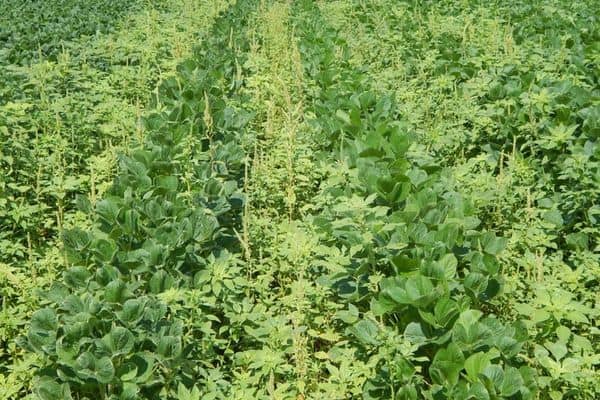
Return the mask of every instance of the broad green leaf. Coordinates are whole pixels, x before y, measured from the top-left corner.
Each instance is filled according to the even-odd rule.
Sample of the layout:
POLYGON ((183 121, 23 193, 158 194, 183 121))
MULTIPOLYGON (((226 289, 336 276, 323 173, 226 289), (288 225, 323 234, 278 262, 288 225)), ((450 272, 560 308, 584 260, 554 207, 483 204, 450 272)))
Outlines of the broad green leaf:
POLYGON ((91 352, 83 352, 76 360, 74 367, 78 376, 83 379, 90 379, 95 380, 100 383, 107 384, 113 380, 115 372, 114 367, 109 357, 96 358, 91 352))
POLYGON ((500 395, 508 397, 514 395, 524 386, 524 382, 522 377, 518 369, 512 367, 508 367, 505 371, 504 376, 502 382, 500 386, 500 395))
POLYGON ((182 347, 181 339, 179 337, 171 336, 164 336, 159 339, 159 342, 157 348, 157 353, 164 358, 169 359, 177 358, 181 355, 182 347))
POLYGON ((60 384, 48 377, 44 377, 36 382, 35 389, 36 394, 40 400, 72 400, 71 393, 70 389, 68 384, 60 384))
POLYGON ((125 328, 116 326, 111 329, 110 333, 105 336, 102 340, 107 348, 111 353, 113 357, 119 355, 127 354, 131 352, 133 348, 135 341, 133 334, 129 330, 125 328))
POLYGON ((546 212, 545 212, 543 216, 544 220, 556 226, 556 227, 560 227, 563 225, 564 221, 561 213, 557 210, 550 210, 546 212))
POLYGON ((495 387, 500 387, 504 379, 504 372, 500 366, 496 364, 492 364, 484 368, 483 374, 492 382, 495 387))
POLYGON ((161 176, 157 178, 157 180, 158 186, 168 191, 176 191, 178 187, 178 181, 177 177, 173 176, 161 176))
POLYGON ((119 367, 116 372, 116 376, 123 382, 130 381, 134 380, 138 373, 137 365, 132 362, 127 362, 119 367))
POLYGON ((122 391, 118 398, 118 400, 136 400, 140 399, 138 394, 140 389, 139 388, 135 383, 128 382, 124 382, 122 387, 122 391))
POLYGON ((477 382, 479 374, 490 364, 490 360, 487 354, 482 352, 478 352, 473 354, 465 360, 465 369, 467 373, 468 378, 473 382, 477 382))
POLYGON ((116 280, 109 283, 106 287, 104 292, 105 296, 105 301, 113 303, 123 303, 130 295, 130 293, 126 286, 124 282, 120 280, 116 280))
POLYGON ((439 262, 443 268, 445 273, 445 278, 448 280, 455 278, 458 261, 455 256, 451 253, 445 255, 441 258, 439 262))
POLYGON ((377 338, 379 331, 379 329, 376 324, 372 321, 368 319, 363 319, 353 325, 353 326, 349 328, 349 332, 359 339, 363 344, 374 345, 380 344, 377 338))
POLYGON ((35 312, 32 316, 31 324, 27 336, 29 344, 38 351, 42 351, 46 353, 52 353, 55 347, 58 323, 56 315, 53 310, 46 308, 35 312))
POLYGON ((145 308, 145 301, 138 299, 129 299, 124 303, 121 311, 117 312, 118 317, 122 322, 134 324, 142 318, 145 308))
POLYGON ((107 224, 112 225, 116 224, 116 223, 120 208, 114 200, 106 199, 100 201, 96 205, 96 212, 107 224))
POLYGON ((443 327, 447 327, 451 323, 452 323, 454 318, 458 315, 459 311, 455 301, 447 297, 443 297, 437 301, 434 307, 434 315, 439 326, 443 327))
POLYGON ((359 316, 359 312, 357 308, 353 305, 349 303, 348 310, 343 310, 339 311, 335 314, 337 318, 348 324, 352 324, 358 321, 359 316))
POLYGON ((44 308, 44 309, 37 311, 32 315, 31 320, 31 329, 37 331, 55 331, 58 325, 57 317, 54 311, 48 308, 44 308))
POLYGON ((148 352, 140 352, 131 357, 129 361, 135 364, 137 371, 137 375, 134 381, 140 384, 143 384, 149 381, 154 371, 155 356, 148 352))
POLYGON ((415 344, 421 344, 427 341, 427 338, 422 329, 421 324, 414 322, 409 323, 404 331, 404 335, 406 339, 415 344))
POLYGON ((79 266, 75 266, 77 267, 72 267, 67 270, 63 273, 63 279, 66 285, 73 288, 77 288, 84 287, 87 283, 87 282, 91 275, 86 268, 79 266))
POLYGON ((571 330, 565 326, 561 325, 556 329, 556 333, 558 337, 560 343, 567 344, 571 336, 571 330))
POLYGON ((482 314, 479 310, 466 310, 461 313, 452 330, 452 335, 453 341, 466 351, 469 350, 476 350, 485 343, 492 335, 490 328, 478 321, 482 314))
POLYGON ((473 297, 478 298, 484 293, 487 288, 488 284, 488 277, 480 273, 475 272, 471 272, 464 278, 464 284, 465 288, 471 293, 473 297))
POLYGON ((556 342, 558 343, 546 342, 544 345, 552 354, 555 360, 560 361, 568 352, 568 350, 564 343, 556 342))
POLYGON ((438 384, 454 386, 458 383, 459 375, 464 366, 464 357, 459 347, 454 343, 450 343, 447 348, 438 350, 430 367, 430 374, 433 381, 438 384))
POLYGON ((92 249, 97 259, 97 260, 103 263, 110 263, 115 255, 117 251, 117 247, 116 243, 112 240, 108 239, 99 239, 94 242, 92 249))
POLYGON ((95 366, 96 378, 100 383, 107 384, 111 383, 114 377, 115 371, 112 362, 109 357, 105 357, 95 360, 95 366))
POLYGON ((468 394, 468 398, 474 400, 488 400, 490 399, 490 395, 488 391, 484 385, 480 382, 474 382, 470 388, 469 389, 468 394))
POLYGON ((423 170, 418 168, 414 168, 410 170, 409 170, 406 174, 414 186, 417 187, 427 180, 428 176, 426 172, 423 170))
POLYGON ((401 132, 400 127, 396 127, 391 131, 390 138, 390 143, 392 147, 393 152, 397 157, 401 156, 405 154, 409 147, 409 139, 407 134, 401 132))
POLYGON ((492 255, 498 255, 505 247, 507 242, 507 238, 496 237, 492 232, 488 232, 483 234, 481 238, 482 245, 485 252, 492 255))

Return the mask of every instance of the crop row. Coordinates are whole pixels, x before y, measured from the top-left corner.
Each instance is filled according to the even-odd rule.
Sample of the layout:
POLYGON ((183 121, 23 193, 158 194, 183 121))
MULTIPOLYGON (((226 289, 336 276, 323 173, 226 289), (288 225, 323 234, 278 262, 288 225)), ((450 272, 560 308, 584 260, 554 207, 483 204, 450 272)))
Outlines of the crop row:
POLYGON ((236 97, 241 84, 239 66, 243 64, 245 17, 253 3, 240 1, 215 21, 214 28, 194 57, 181 65, 177 77, 164 81, 159 92, 161 108, 145 118, 147 133, 144 145, 120 159, 120 171, 112 187, 95 207, 96 223, 92 231, 72 230, 64 232, 64 243, 71 267, 64 271, 62 279, 44 294, 46 306, 33 315, 25 346, 43 356, 35 391, 43 399, 65 399, 71 396, 114 399, 157 398, 179 398, 195 382, 199 367, 188 358, 202 332, 183 325, 191 310, 169 306, 160 295, 176 288, 192 288, 202 283, 202 268, 214 250, 235 246, 232 236, 243 200, 238 184, 243 157, 238 135, 246 120, 244 112, 231 107, 230 100, 236 97))

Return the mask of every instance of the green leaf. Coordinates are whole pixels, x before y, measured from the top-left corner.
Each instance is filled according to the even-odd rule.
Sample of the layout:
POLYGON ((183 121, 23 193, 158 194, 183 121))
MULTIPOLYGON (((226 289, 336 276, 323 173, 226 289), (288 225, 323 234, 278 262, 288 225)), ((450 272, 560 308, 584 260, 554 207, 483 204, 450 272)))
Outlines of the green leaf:
POLYGON ((556 329, 556 333, 558 337, 560 343, 567 344, 571 336, 571 330, 565 326, 561 325, 556 329))
POLYGON ((57 316, 53 310, 48 308, 44 308, 44 309, 37 311, 32 315, 31 320, 31 329, 37 331, 55 331, 58 326, 57 316))
POLYGON ((60 305, 60 309, 68 312, 72 314, 76 314, 80 313, 84 311, 85 306, 81 298, 75 295, 68 295, 60 305))
POLYGON ((118 355, 127 354, 131 352, 133 348, 135 342, 133 334, 127 329, 122 327, 117 327, 112 328, 109 334, 106 335, 102 340, 105 345, 112 354, 113 357, 118 355))
POLYGON ((367 319, 363 319, 352 326, 348 329, 349 333, 353 334, 358 340, 365 344, 372 345, 376 345, 380 343, 377 339, 379 329, 375 322, 367 319))
POLYGON ((434 286, 429 278, 421 275, 408 278, 405 282, 403 286, 396 286, 388 288, 384 291, 393 300, 400 304, 409 304, 418 307, 425 307, 430 304, 434 297, 434 286))
POLYGON ((455 278, 458 261, 454 254, 450 253, 445 255, 440 259, 439 263, 443 268, 445 274, 445 278, 448 280, 455 278))
POLYGON ((140 398, 138 395, 140 389, 139 388, 135 383, 128 382, 124 382, 122 387, 122 391, 118 398, 120 400, 137 400, 140 398))
POLYGON ((168 191, 174 192, 177 191, 178 185, 178 181, 177 177, 173 176, 160 176, 157 180, 158 186, 168 191))
POLYGON ((455 386, 458 382, 460 372, 463 368, 464 364, 464 357, 459 347, 455 343, 451 343, 447 348, 438 351, 435 356, 430 369, 430 375, 434 382, 441 385, 446 385, 455 386))
POLYGON ((464 286, 467 290, 473 297, 478 298, 486 291, 488 284, 488 277, 480 273, 475 272, 471 272, 464 278, 464 286))
POLYGON ((69 386, 67 383, 61 385, 52 379, 48 377, 44 377, 36 382, 35 389, 36 394, 40 400, 72 400, 71 393, 69 386))
POLYGON ((537 323, 543 322, 548 320, 553 315, 548 312, 548 311, 541 309, 534 309, 531 315, 531 318, 532 322, 537 323))
POLYGON ((99 359, 95 358, 93 354, 89 352, 83 352, 77 359, 75 363, 75 371, 80 378, 85 379, 91 379, 104 384, 108 384, 113 380, 115 372, 112 362, 109 357, 103 357, 99 359))
POLYGON ((123 322, 133 324, 140 320, 143 316, 145 308, 145 301, 138 299, 129 299, 124 303, 121 311, 117 312, 117 317, 123 322))
POLYGON ((135 379, 138 373, 138 370, 136 364, 132 362, 127 362, 119 367, 116 372, 116 377, 117 375, 122 382, 131 381, 135 379))
POLYGON ((352 324, 358 321, 359 315, 359 311, 354 305, 350 304, 348 305, 349 309, 347 310, 341 310, 337 312, 335 314, 337 318, 348 324, 352 324))
POLYGON ((494 386, 498 387, 502 384, 504 377, 504 372, 500 366, 496 364, 491 364, 484 368, 483 375, 487 377, 494 386))
POLYGON ((392 147, 392 150, 397 157, 404 155, 407 151, 409 147, 410 142, 409 141, 408 135, 402 132, 399 127, 395 127, 391 132, 390 137, 390 143, 392 147))
POLYGON ((116 224, 120 208, 115 201, 107 199, 103 199, 96 204, 96 212, 107 224, 112 225, 116 224))
POLYGON ((111 383, 114 377, 115 371, 112 362, 109 357, 104 357, 95 361, 96 378, 100 383, 107 384, 111 383))
POLYGON ((413 168, 407 172, 406 175, 414 186, 417 187, 427 180, 428 176, 426 172, 424 170, 417 168, 413 168))
POLYGON ((149 381, 154 371, 154 364, 155 360, 154 355, 148 352, 140 352, 131 357, 130 361, 136 366, 137 371, 137 375, 134 381, 140 384, 143 384, 149 381))
POLYGON ((180 337, 170 336, 164 336, 160 338, 157 348, 157 353, 161 356, 166 359, 172 359, 176 358, 180 356, 182 351, 182 345, 180 337))
POLYGON ((342 110, 337 110, 335 114, 338 119, 347 125, 351 125, 352 124, 349 114, 342 110))
POLYGON ((126 299, 126 298, 131 296, 131 295, 124 282, 120 280, 116 280, 111 282, 106 286, 105 291, 105 301, 113 303, 123 303, 126 299))
POLYGON ((487 232, 481 236, 481 240, 484 251, 489 254, 494 255, 498 255, 505 247, 508 240, 506 238, 496 237, 492 232, 487 232))
POLYGON ((380 296, 372 298, 370 304, 370 309, 374 314, 376 316, 381 316, 386 314, 392 311, 397 307, 396 303, 387 296, 380 296))
POLYGON ((201 396, 200 392, 196 386, 193 387, 192 390, 188 390, 183 384, 179 383, 177 393, 177 399, 180 400, 200 400, 201 396))
POLYGON ((92 209, 92 205, 88 197, 80 194, 76 195, 76 206, 78 210, 82 212, 87 214, 91 214, 93 210, 92 209))
POLYGON ((437 301, 434 307, 434 315, 439 326, 442 327, 446 327, 453 323, 453 319, 458 315, 459 311, 455 301, 447 297, 443 297, 437 301))
POLYGON ((89 245, 91 241, 90 235, 86 232, 80 229, 73 229, 71 230, 67 230, 63 232, 63 240, 66 247, 73 251, 80 252, 86 249, 89 245))
POLYGON ((519 370, 513 367, 508 367, 505 372, 500 388, 500 395, 507 397, 515 395, 516 393, 524 387, 524 382, 519 370))
POLYGON ((479 321, 483 314, 482 312, 478 310, 474 310, 470 309, 470 310, 463 311, 460 315, 458 320, 457 322, 465 327, 469 328, 476 325, 478 321, 479 321))
POLYGON ((55 312, 50 309, 46 308, 35 312, 32 316, 31 324, 27 336, 28 342, 36 351, 48 353, 52 353, 55 347, 58 323, 55 312))
POLYGON ((427 341, 427 338, 423 331, 420 323, 412 322, 407 325, 407 326, 404 332, 404 335, 407 340, 414 344, 421 344, 427 341))
POLYGON ((107 239, 98 239, 93 245, 92 250, 98 261, 104 263, 110 263, 114 257, 118 249, 116 244, 113 240, 107 239))
POLYGON ((564 221, 561 213, 557 210, 549 210, 544 213, 543 218, 546 221, 556 226, 556 227, 560 227, 563 225, 564 221))
POLYGON ((153 274, 153 275, 149 282, 149 286, 150 292, 154 294, 158 294, 163 292, 175 286, 175 280, 171 275, 166 272, 161 270, 153 274))
POLYGON ((87 282, 91 275, 86 268, 79 266, 75 266, 77 267, 72 267, 66 270, 63 274, 63 279, 66 285, 73 288, 77 288, 84 287, 87 283, 87 282))
POLYGON ((75 340, 70 342, 68 338, 62 337, 56 343, 56 353, 59 358, 61 363, 65 363, 70 364, 74 361, 80 352, 79 340, 75 340))
POLYGON ((477 400, 488 400, 490 399, 490 395, 484 384, 478 381, 473 383, 468 392, 468 399, 477 400))
POLYGON ((589 240, 588 235, 583 232, 577 232, 568 234, 565 238, 567 244, 570 248, 575 249, 584 250, 588 248, 589 240))
POLYGON ((453 341, 466 351, 469 350, 475 350, 484 344, 492 335, 490 328, 483 324, 478 322, 482 315, 481 311, 477 310, 466 310, 461 313, 452 330, 452 335, 453 341))
POLYGON ((555 360, 560 361, 568 352, 568 350, 565 344, 559 342, 557 343, 547 342, 543 345, 553 354, 555 360))
POLYGON ((473 354, 465 360, 465 369, 467 373, 468 378, 473 382, 477 382, 479 374, 490 364, 490 360, 488 354, 481 352, 473 354))

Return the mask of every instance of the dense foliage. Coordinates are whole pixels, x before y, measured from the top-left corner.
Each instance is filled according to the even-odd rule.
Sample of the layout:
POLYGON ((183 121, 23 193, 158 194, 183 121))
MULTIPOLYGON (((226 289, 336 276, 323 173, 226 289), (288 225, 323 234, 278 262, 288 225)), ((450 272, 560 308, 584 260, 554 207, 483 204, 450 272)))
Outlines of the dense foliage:
POLYGON ((0 30, 13 33, 5 37, 0 54, 0 163, 2 170, 0 181, 0 300, 2 304, 0 319, 0 392, 9 398, 24 396, 36 358, 15 344, 15 337, 24 331, 32 312, 39 307, 39 297, 34 292, 49 287, 68 265, 59 234, 61 230, 76 227, 87 230, 94 216, 88 212, 111 186, 119 152, 125 153, 144 137, 144 127, 137 122, 158 83, 172 75, 179 63, 189 55, 198 35, 227 2, 164 1, 159 4, 135 2, 29 1, 25 2, 4 2, 0 20, 0 30), (106 29, 89 31, 94 20, 102 20, 106 29), (14 64, 8 57, 18 49, 22 62, 14 64), (58 53, 36 51, 41 47, 59 49, 58 53), (38 30, 35 39, 26 33, 27 29, 38 30), (76 11, 67 15, 62 12, 66 9, 76 11), (59 25, 53 18, 60 18, 59 25))
MULTIPOLYGON (((49 2, 46 14, 26 5, 23 17, 32 14, 48 28, 36 33, 28 21, 0 29, 7 50, 0 57, 13 81, 0 90, 3 176, 0 214, 3 311, 1 323, 0 384, 7 398, 72 399, 507 399, 596 399, 599 395, 598 287, 600 283, 599 34, 597 28, 600 5, 593 1, 522 2, 353 0, 317 1, 240 0, 228 2, 160 2, 87 5, 74 0, 49 2), (142 29, 138 40, 156 42, 142 51, 131 45, 107 56, 113 40, 125 37, 137 44, 135 30, 116 35, 119 17, 131 21, 144 12, 148 19, 166 23, 201 14, 188 31, 142 29), (191 54, 165 49, 164 33, 177 40, 202 32, 191 54), (90 52, 82 49, 81 37, 99 39, 90 52), (76 16, 82 12, 91 17, 87 26, 76 16), (99 159, 107 165, 98 178, 99 159)), ((16 19, 20 8, 11 3, 9 15, 16 19)))

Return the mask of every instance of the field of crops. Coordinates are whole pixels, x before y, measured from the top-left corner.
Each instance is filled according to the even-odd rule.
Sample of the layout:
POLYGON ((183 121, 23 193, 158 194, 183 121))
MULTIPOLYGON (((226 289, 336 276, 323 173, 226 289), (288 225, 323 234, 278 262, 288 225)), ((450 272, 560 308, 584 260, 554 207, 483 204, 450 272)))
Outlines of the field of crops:
POLYGON ((0 17, 0 399, 88 400, 391 400, 600 399, 600 0, 533 0, 1 0, 0 17))

